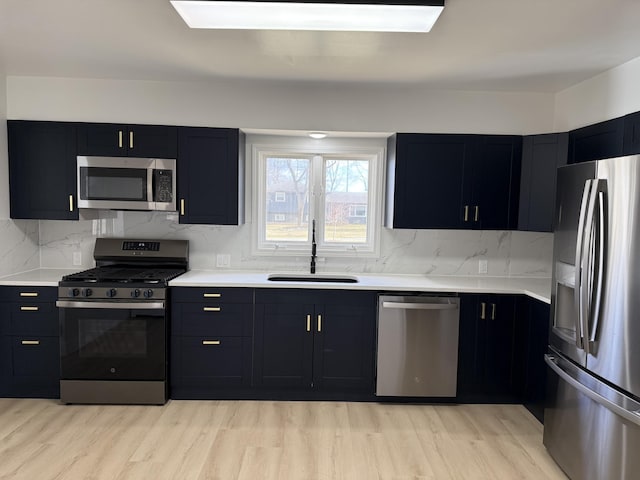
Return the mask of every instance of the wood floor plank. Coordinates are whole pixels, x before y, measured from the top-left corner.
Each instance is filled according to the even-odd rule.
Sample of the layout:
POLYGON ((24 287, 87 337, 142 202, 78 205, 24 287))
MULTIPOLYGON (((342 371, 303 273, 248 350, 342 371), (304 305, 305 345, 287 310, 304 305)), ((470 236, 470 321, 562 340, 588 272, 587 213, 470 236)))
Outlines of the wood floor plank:
POLYGON ((0 399, 0 480, 144 480, 230 480, 234 479, 297 480, 534 480, 567 480, 542 446, 542 426, 520 405, 425 405, 374 403, 239 401, 171 401, 165 406, 60 405, 56 400, 0 399))

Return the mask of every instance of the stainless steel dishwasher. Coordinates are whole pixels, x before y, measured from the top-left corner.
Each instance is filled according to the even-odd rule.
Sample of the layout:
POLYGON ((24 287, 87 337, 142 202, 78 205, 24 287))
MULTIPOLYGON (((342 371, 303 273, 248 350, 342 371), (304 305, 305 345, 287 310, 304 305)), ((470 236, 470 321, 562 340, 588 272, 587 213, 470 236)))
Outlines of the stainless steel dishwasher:
POLYGON ((410 397, 455 397, 457 384, 459 318, 459 298, 454 296, 425 296, 417 295, 399 296, 379 295, 378 300, 377 365, 376 396, 410 397))

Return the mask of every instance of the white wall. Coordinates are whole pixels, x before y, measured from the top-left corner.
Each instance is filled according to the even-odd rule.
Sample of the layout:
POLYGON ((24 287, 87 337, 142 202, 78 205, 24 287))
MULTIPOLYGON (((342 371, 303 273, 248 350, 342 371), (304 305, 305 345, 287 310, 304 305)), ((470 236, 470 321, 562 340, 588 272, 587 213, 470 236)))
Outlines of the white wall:
POLYGON ((549 131, 553 125, 553 95, 537 93, 436 91, 415 87, 396 87, 294 83, 280 82, 220 81, 213 83, 184 83, 29 77, 11 77, 7 79, 8 117, 14 119, 27 119, 141 123, 274 129, 370 132, 443 132, 517 134, 549 131))
POLYGON ((554 127, 555 131, 566 131, 635 112, 640 111, 640 57, 582 82, 556 94, 554 127))
POLYGON ((32 269, 38 267, 40 263, 39 252, 38 221, 14 221, 9 218, 9 208, 8 169, 6 119, 6 93, 5 76, 0 72, 0 184, 3 188, 0 188, 0 276, 32 269))

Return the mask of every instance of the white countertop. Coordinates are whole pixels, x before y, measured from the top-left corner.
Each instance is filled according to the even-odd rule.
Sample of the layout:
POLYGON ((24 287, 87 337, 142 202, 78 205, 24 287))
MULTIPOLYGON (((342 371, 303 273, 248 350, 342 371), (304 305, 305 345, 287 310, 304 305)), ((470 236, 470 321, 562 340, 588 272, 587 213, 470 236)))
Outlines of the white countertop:
POLYGON ((53 269, 41 268, 0 277, 0 286, 57 286, 62 277, 69 274, 83 270, 83 267, 76 267, 72 269, 53 269))
POLYGON ((392 274, 335 274, 339 276, 358 277, 358 283, 349 283, 268 281, 269 275, 274 274, 285 276, 302 274, 277 272, 270 273, 260 272, 227 272, 204 270, 192 270, 170 281, 169 285, 176 287, 239 287, 284 288, 331 289, 397 291, 475 293, 522 294, 550 304, 551 278, 523 277, 459 276, 439 276, 392 274))

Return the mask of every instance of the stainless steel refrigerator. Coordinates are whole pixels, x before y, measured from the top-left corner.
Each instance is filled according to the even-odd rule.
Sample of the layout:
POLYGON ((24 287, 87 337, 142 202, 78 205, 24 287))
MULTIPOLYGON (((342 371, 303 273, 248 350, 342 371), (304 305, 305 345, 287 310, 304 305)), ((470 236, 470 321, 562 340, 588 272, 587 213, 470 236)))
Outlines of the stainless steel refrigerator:
POLYGON ((599 480, 640 479, 640 156, 629 156, 561 167, 558 171, 554 244, 552 303, 549 354, 544 358, 550 369, 544 421, 544 443, 549 453, 572 480, 599 480))

